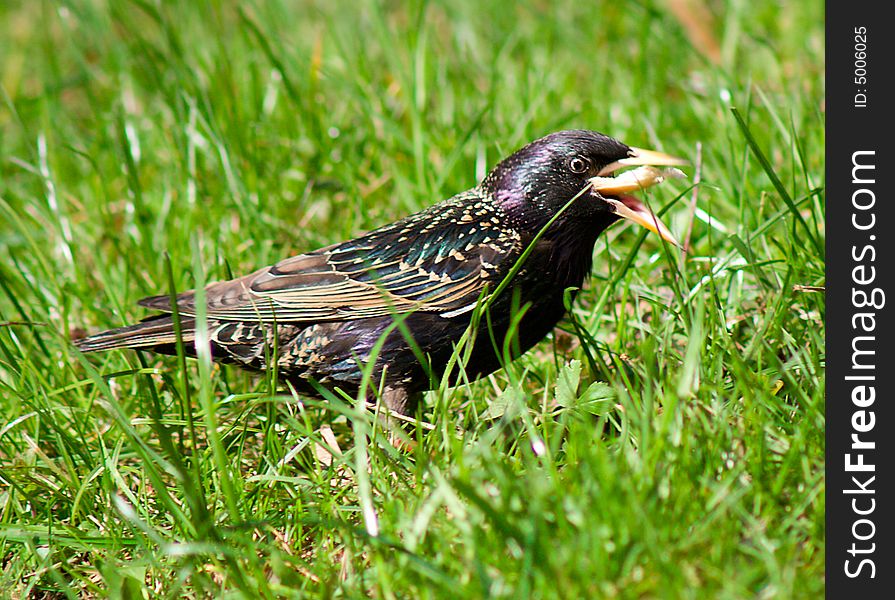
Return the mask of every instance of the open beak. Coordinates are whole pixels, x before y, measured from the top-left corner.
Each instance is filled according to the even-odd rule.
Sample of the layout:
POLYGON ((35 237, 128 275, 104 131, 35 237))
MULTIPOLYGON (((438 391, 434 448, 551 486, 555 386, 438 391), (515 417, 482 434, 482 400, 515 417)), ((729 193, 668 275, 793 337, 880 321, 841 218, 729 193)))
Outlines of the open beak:
POLYGON ((685 178, 684 173, 673 167, 688 164, 685 160, 664 153, 636 148, 631 148, 628 157, 611 163, 603 168, 597 176, 590 179, 592 190, 599 193, 602 198, 611 205, 617 214, 645 227, 667 241, 679 247, 681 246, 670 231, 641 201, 627 193, 647 188, 660 183, 667 178, 685 178), (631 166, 638 167, 612 176, 617 170, 631 166))

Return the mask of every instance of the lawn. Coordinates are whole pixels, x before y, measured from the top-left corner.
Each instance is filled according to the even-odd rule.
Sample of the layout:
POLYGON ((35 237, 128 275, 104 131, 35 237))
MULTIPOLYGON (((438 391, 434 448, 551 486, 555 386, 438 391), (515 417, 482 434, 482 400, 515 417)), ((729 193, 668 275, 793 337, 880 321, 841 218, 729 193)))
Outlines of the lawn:
POLYGON ((817 597, 824 591, 824 16, 822 3, 660 1, 630 2, 273 2, 124 0, 12 1, 0 10, 0 597, 97 597, 670 598, 817 597), (505 370, 467 385, 429 393, 410 449, 395 449, 379 420, 340 395, 319 402, 277 386, 275 376, 128 350, 81 356, 70 339, 143 318, 137 299, 229 277, 375 228, 473 186, 497 161, 531 139, 568 127, 596 129, 628 143, 689 158, 688 179, 665 182, 645 196, 689 249, 678 253, 646 231, 618 224, 597 241, 592 277, 557 331, 505 370))

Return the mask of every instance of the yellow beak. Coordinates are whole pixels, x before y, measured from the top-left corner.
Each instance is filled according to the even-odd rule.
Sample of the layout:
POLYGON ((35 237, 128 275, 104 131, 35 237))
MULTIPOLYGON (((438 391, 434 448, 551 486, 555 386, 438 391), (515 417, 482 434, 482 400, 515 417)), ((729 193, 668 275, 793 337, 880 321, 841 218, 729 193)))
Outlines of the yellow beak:
POLYGON ((611 163, 603 168, 596 177, 590 178, 591 190, 599 193, 605 202, 610 204, 618 215, 641 225, 673 244, 680 247, 679 243, 667 227, 641 201, 625 193, 640 190, 659 184, 667 178, 684 178, 684 174, 676 168, 659 169, 658 166, 669 167, 679 166, 688 164, 686 160, 656 151, 631 148, 628 157, 611 163), (618 170, 630 166, 637 166, 638 168, 624 172, 614 177, 608 176, 618 170))
POLYGON ((631 147, 628 157, 616 161, 605 166, 598 174, 598 176, 603 176, 611 174, 621 168, 629 166, 643 166, 647 165, 656 166, 684 166, 690 164, 687 160, 656 151, 631 147))

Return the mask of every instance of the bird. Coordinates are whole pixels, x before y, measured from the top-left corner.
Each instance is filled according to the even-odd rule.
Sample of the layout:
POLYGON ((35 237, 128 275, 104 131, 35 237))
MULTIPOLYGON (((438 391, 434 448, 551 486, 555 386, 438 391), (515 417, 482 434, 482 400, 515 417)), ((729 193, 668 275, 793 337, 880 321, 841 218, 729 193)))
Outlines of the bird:
MULTIPOLYGON (((563 130, 532 141, 497 164, 478 185, 416 213, 349 240, 291 257, 238 278, 208 284, 198 296, 195 289, 176 295, 176 315, 169 294, 146 298, 138 304, 156 312, 142 321, 75 340, 75 346, 85 353, 115 349, 143 349, 162 354, 177 354, 176 316, 185 355, 196 357, 198 343, 208 344, 212 360, 258 371, 275 368, 279 379, 300 393, 319 398, 324 391, 338 388, 356 398, 358 394, 378 395, 388 410, 408 418, 417 413, 423 393, 434 388, 467 329, 475 335, 463 369, 466 380, 486 376, 505 365, 507 347, 513 360, 548 335, 566 313, 566 294, 576 295, 591 272, 596 238, 612 224, 625 218, 649 229, 671 244, 679 245, 667 227, 639 200, 629 193, 684 174, 676 168, 688 161, 660 152, 630 146, 592 130, 563 130)), ((450 385, 463 383, 455 374, 450 385)))

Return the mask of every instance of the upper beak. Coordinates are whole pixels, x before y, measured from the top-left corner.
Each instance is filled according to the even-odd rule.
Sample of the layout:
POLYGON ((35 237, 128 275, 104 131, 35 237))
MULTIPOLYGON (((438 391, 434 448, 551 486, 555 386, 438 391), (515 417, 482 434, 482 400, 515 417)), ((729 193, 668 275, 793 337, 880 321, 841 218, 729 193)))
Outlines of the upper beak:
POLYGON ((646 165, 657 166, 684 166, 690 164, 687 160, 672 156, 661 152, 633 147, 631 146, 628 157, 606 165, 598 174, 598 176, 604 176, 612 173, 623 167, 630 166, 642 166, 646 165))
POLYGON ((624 193, 648 188, 660 183, 669 177, 678 178, 686 177, 682 172, 674 168, 659 169, 658 166, 672 167, 688 164, 686 160, 656 151, 631 148, 628 157, 611 163, 603 168, 596 177, 590 179, 592 189, 600 194, 613 208, 618 215, 633 221, 656 233, 665 240, 679 247, 680 245, 668 228, 639 200, 624 193), (608 177, 620 168, 637 165, 639 168, 624 172, 615 177, 608 177))

